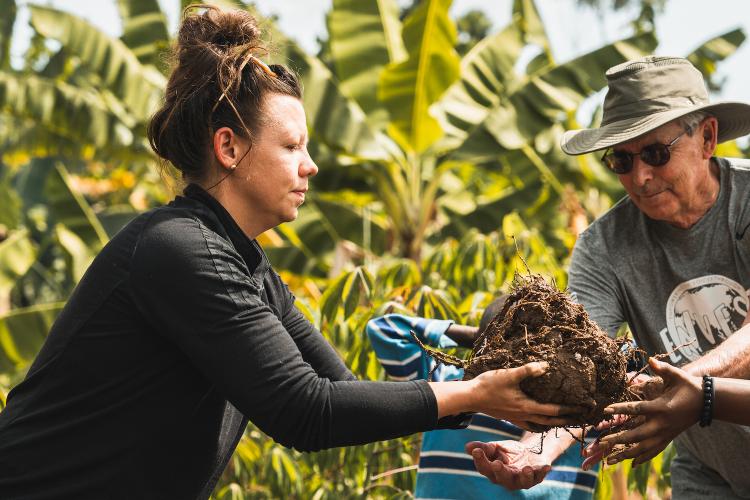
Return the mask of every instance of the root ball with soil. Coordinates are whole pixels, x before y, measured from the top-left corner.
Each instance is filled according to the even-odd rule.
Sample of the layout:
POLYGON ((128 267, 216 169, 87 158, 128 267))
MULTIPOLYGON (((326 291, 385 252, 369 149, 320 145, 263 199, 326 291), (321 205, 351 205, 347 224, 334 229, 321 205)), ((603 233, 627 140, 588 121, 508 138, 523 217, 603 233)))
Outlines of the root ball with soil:
MULTIPOLYGON (((529 396, 539 402, 581 407, 586 409, 573 417, 581 426, 596 425, 604 419, 603 409, 610 404, 631 399, 627 389, 627 359, 621 349, 621 344, 611 338, 592 321, 581 305, 574 302, 569 295, 537 274, 521 275, 516 273, 510 294, 503 308, 477 337, 470 356, 467 361, 427 348, 437 361, 465 368, 464 380, 469 380, 488 370, 514 368, 531 362, 546 361, 550 368, 541 376, 521 381, 521 389, 529 396)), ((546 431, 548 427, 533 425, 538 432, 546 431)))

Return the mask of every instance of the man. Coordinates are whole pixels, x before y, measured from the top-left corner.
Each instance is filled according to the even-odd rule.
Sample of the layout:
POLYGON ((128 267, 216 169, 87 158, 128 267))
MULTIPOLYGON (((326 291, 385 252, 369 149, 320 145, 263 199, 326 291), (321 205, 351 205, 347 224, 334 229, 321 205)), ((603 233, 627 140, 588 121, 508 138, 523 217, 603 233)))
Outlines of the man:
MULTIPOLYGON (((481 414, 474 414, 466 429, 429 431, 424 434, 420 456, 415 493, 415 498, 470 499, 497 499, 506 498, 591 500, 598 472, 581 470, 582 459, 579 446, 569 446, 575 442, 566 431, 548 432, 542 444, 542 435, 527 433, 510 423, 481 414), (500 460, 500 456, 505 457, 504 468, 496 468, 499 476, 492 475, 490 460, 500 460), (483 477, 477 470, 485 472, 492 482, 483 477), (503 441, 487 443, 499 439, 503 441)), ((479 328, 454 324, 450 321, 422 319, 392 314, 370 320, 366 329, 374 349, 387 374, 394 380, 408 380, 425 379, 432 373, 432 380, 440 381, 462 379, 463 369, 440 364, 437 368, 433 359, 421 349, 411 335, 410 330, 425 344, 438 348, 471 347, 478 331, 482 331, 502 309, 505 297, 501 297, 490 304, 483 314, 479 328)))
MULTIPOLYGON (((612 67, 607 73, 609 88, 605 101, 601 128, 566 132, 562 140, 562 149, 571 156, 606 149, 602 160, 619 178, 628 195, 582 233, 576 244, 569 272, 569 286, 594 320, 612 334, 626 321, 640 346, 650 354, 669 353, 669 360, 691 374, 750 379, 750 327, 737 332, 746 320, 750 282, 750 202, 750 161, 713 157, 717 144, 750 133, 750 105, 738 103, 709 104, 702 76, 686 59, 653 56, 612 67)), ((750 428, 717 421, 706 427, 693 426, 675 439, 677 454, 671 469, 673 496, 680 499, 750 498, 750 428)), ((674 437, 678 432, 665 420, 659 434, 674 437)))

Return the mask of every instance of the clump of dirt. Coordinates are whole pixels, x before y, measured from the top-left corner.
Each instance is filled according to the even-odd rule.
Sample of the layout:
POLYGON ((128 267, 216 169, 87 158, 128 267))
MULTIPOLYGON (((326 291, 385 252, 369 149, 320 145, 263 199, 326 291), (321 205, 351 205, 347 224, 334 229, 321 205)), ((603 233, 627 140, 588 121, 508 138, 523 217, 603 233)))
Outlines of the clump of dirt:
MULTIPOLYGON (((471 379, 488 370, 517 367, 530 362, 545 361, 550 364, 548 371, 540 377, 524 379, 520 388, 529 396, 539 402, 574 406, 586 408, 581 414, 573 416, 581 426, 599 424, 604 418, 603 409, 611 403, 632 399, 627 390, 627 359, 621 350, 621 346, 594 323, 580 304, 573 302, 570 296, 537 274, 520 275, 516 273, 511 292, 503 308, 476 340, 468 362, 430 351, 439 361, 463 367, 465 371, 464 380, 471 379)), ((550 428, 536 425, 535 430, 542 432, 550 428)))

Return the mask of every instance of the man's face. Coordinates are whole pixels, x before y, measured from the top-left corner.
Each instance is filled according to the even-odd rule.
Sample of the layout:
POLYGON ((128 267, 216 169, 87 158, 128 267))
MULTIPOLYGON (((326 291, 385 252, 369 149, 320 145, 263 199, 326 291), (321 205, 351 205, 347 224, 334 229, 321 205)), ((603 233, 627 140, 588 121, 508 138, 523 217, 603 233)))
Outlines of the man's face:
POLYGON ((670 149, 670 160, 663 166, 655 167, 643 162, 638 155, 642 148, 655 143, 668 144, 685 131, 676 121, 669 123, 640 138, 613 147, 612 150, 634 153, 632 171, 617 176, 633 202, 647 217, 680 226, 695 213, 702 215, 705 211, 707 198, 712 185, 710 181, 711 174, 708 161, 713 153, 716 124, 715 118, 706 118, 691 135, 685 133, 670 149))

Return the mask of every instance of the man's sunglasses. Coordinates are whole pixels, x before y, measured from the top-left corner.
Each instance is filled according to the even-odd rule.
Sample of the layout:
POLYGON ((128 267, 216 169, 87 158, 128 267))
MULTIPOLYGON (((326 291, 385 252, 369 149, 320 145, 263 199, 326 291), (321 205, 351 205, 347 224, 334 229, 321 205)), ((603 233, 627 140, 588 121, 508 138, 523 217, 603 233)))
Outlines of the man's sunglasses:
POLYGON ((656 143, 645 146, 639 153, 629 153, 621 151, 607 150, 601 159, 606 166, 615 173, 621 175, 629 173, 632 169, 633 165, 633 160, 636 155, 645 163, 654 167, 661 167, 670 161, 670 148, 675 145, 680 138, 691 129, 686 129, 668 144, 656 143))

